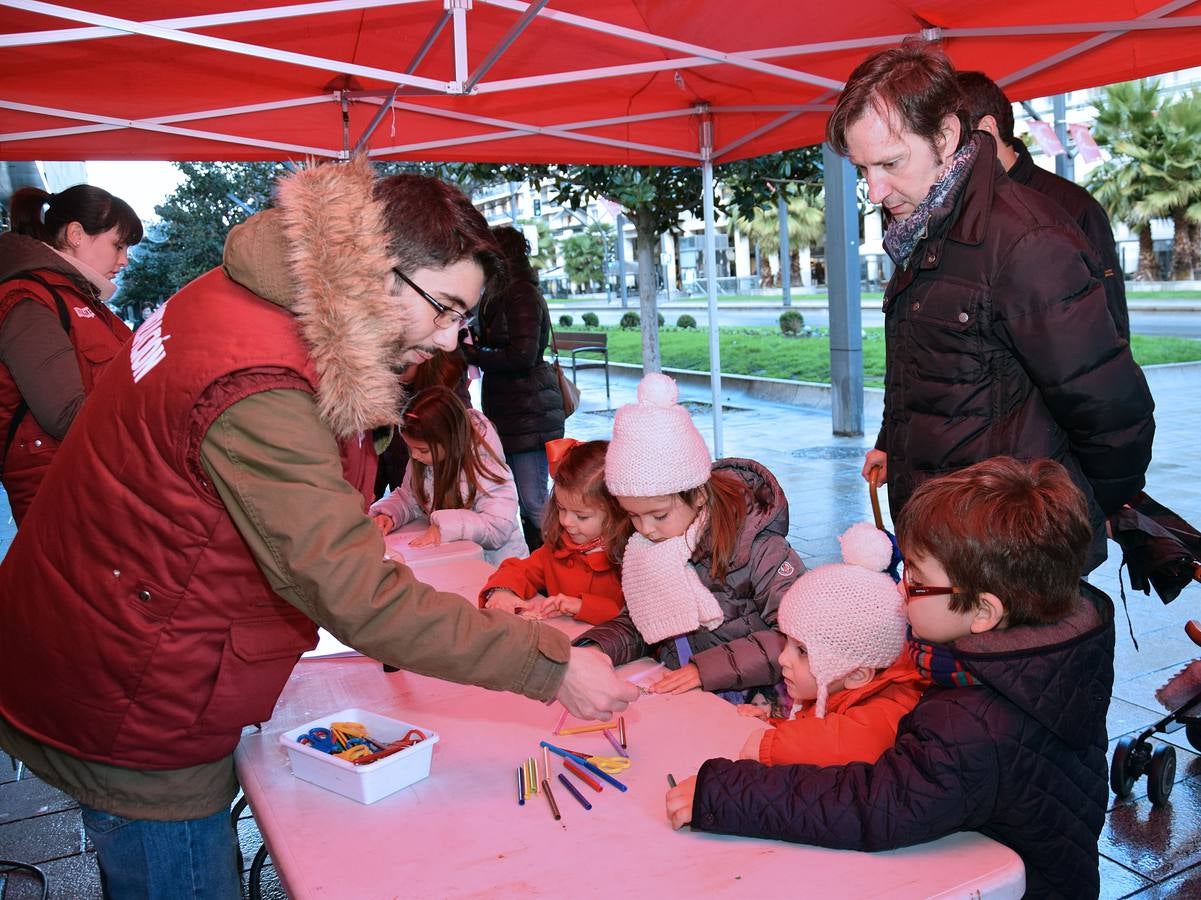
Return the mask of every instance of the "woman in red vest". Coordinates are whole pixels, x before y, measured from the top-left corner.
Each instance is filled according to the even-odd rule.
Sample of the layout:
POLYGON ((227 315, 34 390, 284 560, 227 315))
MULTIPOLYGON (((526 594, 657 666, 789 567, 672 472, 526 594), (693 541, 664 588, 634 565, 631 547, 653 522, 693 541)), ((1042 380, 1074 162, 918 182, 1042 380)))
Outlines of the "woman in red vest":
POLYGON ((136 214, 126 202, 97 187, 80 184, 53 195, 36 188, 21 188, 11 197, 11 232, 0 235, 0 475, 18 526, 60 444, 100 371, 130 337, 130 329, 104 303, 117 291, 113 280, 128 261, 126 248, 140 241, 144 230, 136 214))

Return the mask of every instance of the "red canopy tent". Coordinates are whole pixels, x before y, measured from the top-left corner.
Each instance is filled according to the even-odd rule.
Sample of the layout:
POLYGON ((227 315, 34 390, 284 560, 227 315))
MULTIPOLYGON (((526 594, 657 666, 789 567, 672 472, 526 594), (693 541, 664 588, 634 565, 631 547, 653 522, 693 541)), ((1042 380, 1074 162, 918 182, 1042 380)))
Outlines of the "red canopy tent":
MULTIPOLYGON (((861 0, 846 4, 767 0, 326 0, 245 9, 234 0, 192 0, 162 5, 144 0, 86 0, 82 8, 31 0, 0 0, 0 159, 288 160, 309 157, 343 159, 362 149, 377 159, 700 165, 705 174, 707 272, 715 270, 712 230, 712 164, 820 142, 832 100, 855 65, 870 52, 913 36, 941 42, 957 67, 983 70, 1004 86, 1012 99, 1023 99, 1184 68, 1201 62, 1201 0, 1017 0, 988 4, 956 0, 861 0)), ((857 339, 858 303, 852 301, 856 257, 844 273, 831 272, 831 294, 851 310, 845 338, 857 339)), ((843 418, 862 427, 862 369, 856 381, 836 378, 835 428, 848 397, 858 397, 858 410, 843 418)), ((721 453, 720 381, 717 330, 710 330, 715 452, 721 453)), ((842 232, 826 243, 855 252, 857 229, 841 221, 842 232)), ((718 322, 714 279, 710 279, 710 322, 718 322)))
POLYGON ((1201 2, 1141 0, 1015 0, 991 5, 954 0, 863 0, 845 4, 756 0, 332 0, 246 9, 234 0, 197 0, 163 4, 141 0, 87 0, 70 6, 29 0, 0 0, 0 159, 294 159, 310 156, 338 158, 362 144, 373 157, 391 159, 680 164, 719 162, 819 142, 831 100, 854 65, 871 51, 914 34, 941 41, 958 67, 983 69, 1017 100, 1187 67, 1201 60, 1201 2), (712 151, 702 151, 697 118, 707 114, 712 124, 712 151))

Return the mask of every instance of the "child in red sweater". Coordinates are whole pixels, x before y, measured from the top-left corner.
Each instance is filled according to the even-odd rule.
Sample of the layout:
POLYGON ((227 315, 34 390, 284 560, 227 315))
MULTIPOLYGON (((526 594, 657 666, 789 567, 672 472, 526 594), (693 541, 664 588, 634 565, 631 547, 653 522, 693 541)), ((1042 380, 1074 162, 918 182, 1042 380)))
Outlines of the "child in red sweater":
POLYGON ((604 464, 608 441, 599 440, 580 443, 569 437, 547 443, 548 459, 554 484, 542 525, 544 544, 525 559, 507 558, 482 589, 479 600, 481 607, 504 609, 536 620, 564 614, 594 625, 610 620, 623 608, 619 562, 631 529, 629 519, 604 486, 604 464))
MULTIPOLYGON (((874 761, 895 742, 899 720, 914 708, 929 682, 920 676, 905 649, 906 624, 904 608, 893 579, 885 571, 891 559, 892 544, 884 533, 866 523, 852 526, 840 539, 845 564, 824 565, 803 575, 785 594, 779 607, 778 626, 788 639, 779 659, 788 693, 796 703, 792 719, 768 719, 774 727, 749 735, 740 757, 772 765, 804 763, 821 766, 874 761)), ((739 706, 743 714, 765 717, 759 706, 739 706)))

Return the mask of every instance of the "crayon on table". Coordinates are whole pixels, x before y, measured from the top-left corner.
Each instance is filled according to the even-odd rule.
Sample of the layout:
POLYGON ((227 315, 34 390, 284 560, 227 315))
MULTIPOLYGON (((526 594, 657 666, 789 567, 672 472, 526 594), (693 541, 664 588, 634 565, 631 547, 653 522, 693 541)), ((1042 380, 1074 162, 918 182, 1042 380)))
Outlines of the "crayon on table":
POLYGON ((543 779, 541 785, 544 793, 546 797, 555 820, 561 820, 561 815, 554 797, 552 793, 548 779, 543 779))
POLYGON ((583 782, 597 792, 604 790, 600 784, 584 771, 577 766, 569 759, 564 759, 564 766, 583 782))
POLYGON ((580 726, 558 730, 557 734, 562 735, 570 735, 588 733, 615 727, 619 724, 617 721, 611 720, 604 723, 596 723, 584 726, 580 726))
POLYGON ((621 757, 628 758, 629 756, 625 749, 613 735, 611 730, 605 729, 603 733, 614 749, 621 757))
POLYGON ((574 798, 587 810, 591 810, 592 805, 578 790, 562 772, 557 775, 559 780, 574 798))

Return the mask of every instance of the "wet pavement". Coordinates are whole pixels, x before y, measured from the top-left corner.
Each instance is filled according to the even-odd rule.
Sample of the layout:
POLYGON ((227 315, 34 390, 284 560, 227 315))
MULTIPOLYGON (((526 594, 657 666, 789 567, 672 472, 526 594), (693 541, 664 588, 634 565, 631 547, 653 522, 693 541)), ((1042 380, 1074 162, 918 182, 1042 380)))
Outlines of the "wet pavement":
MULTIPOLYGON (((809 567, 838 560, 837 536, 851 524, 872 519, 868 491, 859 474, 862 457, 875 436, 841 437, 833 435, 829 411, 760 401, 733 392, 722 400, 724 454, 755 458, 773 471, 790 501, 790 541, 809 567)), ((1147 778, 1139 779, 1129 800, 1113 800, 1101 838, 1102 897, 1201 897, 1201 758, 1180 732, 1154 738, 1174 744, 1177 754, 1175 784, 1168 803, 1156 809, 1147 798, 1147 778)), ((1140 649, 1136 650, 1120 605, 1118 545, 1110 543, 1111 559, 1093 574, 1092 581, 1112 596, 1119 607, 1114 692, 1108 718, 1111 752, 1119 737, 1140 732, 1165 714, 1154 699, 1154 689, 1201 651, 1183 633, 1183 624, 1191 617, 1201 618, 1201 585, 1191 585, 1170 605, 1127 589, 1129 623, 1140 649)), ((100 896, 96 867, 73 801, 24 772, 20 778, 6 759, 0 759, 0 858, 36 863, 48 873, 51 897, 89 898, 100 896)), ((1148 474, 1147 492, 1195 524, 1201 524, 1201 458, 1197 451, 1197 422, 1201 420, 1201 368, 1148 371, 1157 406, 1155 457, 1148 474)), ((568 422, 568 434, 579 439, 608 438, 612 427, 612 406, 634 399, 635 379, 616 373, 612 380, 612 404, 605 401, 603 374, 595 370, 581 372, 582 406, 568 422)), ((707 387, 682 388, 700 431, 711 441, 711 407, 707 387)), ((251 817, 246 813, 238 825, 247 868, 261 842, 251 817)), ((6 550, 14 532, 4 496, 0 490, 0 555, 6 550)), ((8 898, 37 897, 33 881, 14 875, 8 884, 8 898)), ((285 896, 268 864, 263 873, 262 897, 285 896)))

